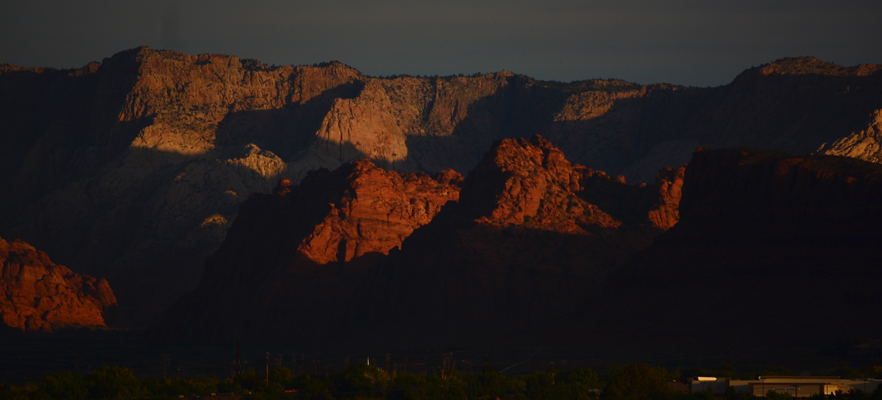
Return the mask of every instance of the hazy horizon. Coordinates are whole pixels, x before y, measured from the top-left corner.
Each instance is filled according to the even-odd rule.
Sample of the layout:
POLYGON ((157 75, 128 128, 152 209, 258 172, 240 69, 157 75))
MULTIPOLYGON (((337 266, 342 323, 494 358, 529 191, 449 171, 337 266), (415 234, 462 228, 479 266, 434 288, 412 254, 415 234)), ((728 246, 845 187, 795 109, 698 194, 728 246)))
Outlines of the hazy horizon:
POLYGON ((875 18, 882 13, 882 2, 746 1, 737 4, 695 1, 654 2, 646 0, 580 2, 559 0, 538 4, 526 1, 444 2, 390 0, 376 3, 265 0, 254 3, 186 1, 163 1, 145 4, 96 0, 74 3, 51 0, 0 5, 0 62, 32 67, 75 68, 141 45, 193 54, 216 53, 256 59, 266 64, 299 65, 338 60, 374 77, 397 74, 424 75, 449 75, 506 70, 544 80, 570 81, 597 78, 616 78, 638 83, 669 83, 696 86, 715 86, 729 83, 740 71, 785 57, 812 56, 842 65, 882 63, 882 42, 875 31, 875 18))

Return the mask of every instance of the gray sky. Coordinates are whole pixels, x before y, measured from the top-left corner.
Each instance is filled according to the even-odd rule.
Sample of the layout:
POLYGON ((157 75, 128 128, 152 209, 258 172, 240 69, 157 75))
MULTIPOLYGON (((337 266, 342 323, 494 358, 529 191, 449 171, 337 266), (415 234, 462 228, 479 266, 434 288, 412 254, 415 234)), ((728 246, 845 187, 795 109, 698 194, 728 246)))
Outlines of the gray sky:
POLYGON ((508 70, 537 78, 566 81, 593 78, 618 78, 645 84, 662 82, 698 86, 715 86, 730 82, 741 70, 788 56, 811 55, 843 65, 882 63, 882 30, 878 27, 882 11, 882 1, 746 0, 661 1, 645 0, 572 1, 568 0, 523 1, 431 0, 352 1, 209 0, 136 2, 127 0, 23 1, 2 0, 0 7, 0 62, 27 66, 78 67, 140 44, 192 54, 219 53, 257 59, 268 64, 309 64, 337 59, 369 75, 411 74, 416 75, 441 75, 508 70))

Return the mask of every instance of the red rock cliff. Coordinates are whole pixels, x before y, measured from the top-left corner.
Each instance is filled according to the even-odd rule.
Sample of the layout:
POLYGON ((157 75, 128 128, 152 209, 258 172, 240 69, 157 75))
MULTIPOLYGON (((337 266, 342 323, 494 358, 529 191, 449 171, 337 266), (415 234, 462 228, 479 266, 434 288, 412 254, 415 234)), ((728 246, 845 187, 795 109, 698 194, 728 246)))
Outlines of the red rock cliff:
POLYGON ((66 326, 106 326, 102 314, 104 310, 117 304, 114 294, 106 280, 74 273, 66 267, 52 263, 47 255, 24 242, 17 240, 10 243, 0 238, 0 286, 3 294, 0 298, 0 313, 5 324, 18 329, 36 331, 50 331, 54 328, 66 326))

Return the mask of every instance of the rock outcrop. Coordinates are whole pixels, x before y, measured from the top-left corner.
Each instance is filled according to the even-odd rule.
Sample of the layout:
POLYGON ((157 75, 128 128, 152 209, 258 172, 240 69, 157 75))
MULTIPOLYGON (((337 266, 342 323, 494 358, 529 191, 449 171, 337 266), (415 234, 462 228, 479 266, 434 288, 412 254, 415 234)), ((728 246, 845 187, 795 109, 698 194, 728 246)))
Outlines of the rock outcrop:
POLYGON ((219 252, 209 258, 200 288, 177 303, 147 335, 155 340, 214 341, 237 340, 291 342, 329 346, 340 341, 374 346, 382 343, 398 347, 443 340, 477 340, 499 330, 520 330, 556 319, 586 301, 603 277, 667 229, 675 215, 661 210, 677 209, 683 170, 666 170, 655 185, 633 185, 567 161, 562 152, 538 135, 530 139, 507 139, 497 142, 457 190, 461 176, 449 170, 430 180, 426 175, 386 172, 365 161, 345 165, 332 173, 325 170, 310 173, 299 186, 279 185, 275 195, 255 195, 245 203, 219 252), (588 201, 591 197, 613 206, 611 213, 588 201))
POLYGON ((116 300, 107 280, 74 273, 66 267, 54 264, 46 254, 19 240, 8 242, 0 237, 0 284, 3 294, 0 298, 0 314, 4 323, 13 328, 32 331, 51 331, 55 328, 70 326, 105 326, 103 312, 111 307, 116 306, 116 300))
MULTIPOLYGON (((589 80, 571 83, 543 82, 505 71, 475 76, 373 78, 340 63, 275 67, 227 55, 188 55, 140 47, 72 71, 0 66, 0 179, 0 235, 23 238, 75 270, 112 280, 128 326, 144 326, 200 281, 202 260, 217 249, 242 203, 254 192, 269 192, 282 177, 298 183, 310 169, 333 168, 364 157, 389 171, 434 173, 451 167, 462 174, 474 167, 494 140, 542 134, 562 149, 574 162, 637 182, 649 182, 664 165, 682 165, 696 146, 724 147, 748 145, 789 151, 840 154, 878 162, 882 81, 878 66, 841 67, 811 58, 785 59, 743 72, 731 84, 716 88, 689 88, 664 84, 643 86, 616 80, 589 80)), ((670 226, 676 211, 660 206, 655 219, 670 226)))
POLYGON ((875 110, 867 127, 851 133, 847 136, 841 138, 832 143, 824 143, 818 148, 817 153, 822 154, 844 156, 877 163, 882 162, 882 110, 875 110))
POLYGON ((298 186, 283 179, 271 195, 255 194, 245 203, 220 249, 206 261, 203 277, 196 290, 179 300, 151 330, 149 336, 155 339, 220 341, 242 339, 275 340, 294 340, 329 325, 351 288, 361 286, 376 260, 397 248, 414 230, 432 220, 445 203, 458 200, 462 176, 451 170, 442 171, 433 178, 421 172, 404 174, 379 168, 368 161, 363 160, 343 165, 333 172, 326 169, 310 172, 298 186))
MULTIPOLYGON (((396 248, 417 228, 428 223, 447 201, 457 201, 462 176, 453 170, 444 170, 432 179, 427 174, 401 174, 379 168, 368 161, 362 160, 346 165, 331 173, 326 170, 311 172, 298 190, 311 197, 325 188, 320 189, 321 181, 340 181, 347 186, 331 188, 340 192, 325 197, 334 200, 332 207, 299 246, 298 252, 312 262, 321 265, 337 262, 346 263, 370 254, 383 255, 396 248)), ((317 209, 321 204, 311 204, 313 210, 317 209)))
MULTIPOLYGON (((627 262, 634 254, 650 245, 655 237, 675 223, 679 189, 682 184, 682 169, 663 171, 655 185, 627 185, 624 180, 569 162, 561 151, 539 135, 528 139, 504 139, 496 143, 464 181, 459 203, 450 203, 428 224, 416 230, 402 245, 402 251, 385 259, 380 274, 386 288, 368 313, 379 323, 367 330, 384 332, 371 340, 386 340, 399 346, 429 343, 454 345, 473 344, 496 337, 506 341, 523 334, 527 337, 540 326, 562 326, 561 319, 585 305, 608 273, 627 262)), ((533 336, 526 340, 544 341, 549 337, 533 336)))

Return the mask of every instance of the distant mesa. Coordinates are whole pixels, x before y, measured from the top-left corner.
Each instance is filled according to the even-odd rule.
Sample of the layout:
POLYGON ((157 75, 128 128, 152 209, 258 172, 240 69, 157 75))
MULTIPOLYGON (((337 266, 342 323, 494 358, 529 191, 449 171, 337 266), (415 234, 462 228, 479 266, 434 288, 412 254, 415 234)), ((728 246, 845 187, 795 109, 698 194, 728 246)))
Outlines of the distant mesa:
POLYGON ((104 312, 117 305, 116 299, 107 281, 76 273, 64 266, 52 263, 46 254, 19 240, 8 242, 0 237, 0 286, 4 295, 0 299, 0 313, 5 324, 14 328, 30 331, 50 331, 61 327, 74 326, 105 327, 104 312))

